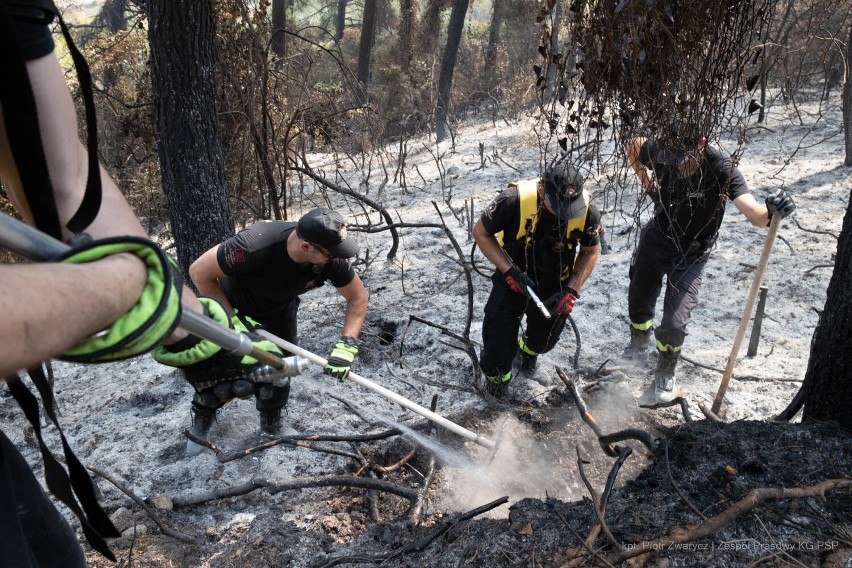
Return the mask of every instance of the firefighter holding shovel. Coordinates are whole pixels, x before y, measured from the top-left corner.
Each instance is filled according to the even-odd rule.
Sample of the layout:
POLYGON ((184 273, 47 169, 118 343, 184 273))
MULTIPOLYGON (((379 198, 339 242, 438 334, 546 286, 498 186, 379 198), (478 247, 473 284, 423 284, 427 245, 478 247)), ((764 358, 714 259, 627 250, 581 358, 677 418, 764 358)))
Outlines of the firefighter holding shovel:
POLYGON ((652 339, 656 345, 657 361, 654 376, 654 397, 657 402, 667 402, 679 397, 675 379, 675 368, 683 346, 691 313, 697 304, 704 269, 717 237, 728 199, 755 227, 768 227, 773 216, 787 217, 795 210, 795 203, 781 188, 770 194, 762 206, 749 190, 744 178, 728 156, 710 145, 698 128, 684 123, 668 127, 658 139, 632 138, 625 146, 626 156, 646 192, 655 202, 655 215, 643 228, 631 263, 628 305, 631 339, 623 357, 636 361, 645 361, 652 339), (664 311, 660 324, 654 327, 655 307, 664 281, 665 285, 664 311))

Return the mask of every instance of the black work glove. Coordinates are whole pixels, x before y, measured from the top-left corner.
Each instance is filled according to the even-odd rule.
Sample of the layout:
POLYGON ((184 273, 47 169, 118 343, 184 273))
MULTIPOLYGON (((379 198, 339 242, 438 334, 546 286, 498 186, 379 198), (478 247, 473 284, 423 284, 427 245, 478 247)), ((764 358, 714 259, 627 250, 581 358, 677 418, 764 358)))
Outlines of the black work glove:
POLYGON ((338 340, 333 349, 327 361, 327 364, 324 369, 324 373, 332 376, 338 378, 341 382, 347 379, 353 362, 359 351, 356 339, 346 336, 338 340))
POLYGON ((514 264, 507 271, 503 273, 504 279, 512 290, 517 293, 525 296, 529 296, 527 288, 531 288, 534 286, 534 282, 525 274, 518 269, 514 264))
POLYGON ((575 290, 567 286, 563 291, 558 292, 549 298, 545 305, 547 307, 556 315, 561 315, 568 316, 572 311, 576 301, 579 297, 579 293, 575 290))
POLYGON ((770 218, 770 223, 772 217, 779 214, 782 219, 787 217, 795 210, 796 206, 790 195, 780 188, 766 197, 765 202, 770 218))
POLYGON ((120 236, 85 242, 62 255, 59 260, 66 263, 79 264, 96 261, 114 254, 129 253, 136 255, 145 263, 148 271, 146 284, 137 303, 107 329, 63 353, 60 358, 76 362, 91 363, 119 360, 135 356, 151 350, 172 333, 179 321, 181 310, 181 300, 182 280, 173 260, 157 245, 150 240, 134 236, 120 236))

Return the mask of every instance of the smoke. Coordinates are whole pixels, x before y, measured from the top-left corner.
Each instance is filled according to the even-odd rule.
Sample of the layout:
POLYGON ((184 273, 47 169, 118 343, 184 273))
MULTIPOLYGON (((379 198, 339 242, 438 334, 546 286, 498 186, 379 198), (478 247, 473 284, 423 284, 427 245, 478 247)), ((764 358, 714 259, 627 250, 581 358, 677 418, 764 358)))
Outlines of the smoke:
MULTIPOLYGON (((577 461, 577 448, 588 464, 584 465, 584 471, 597 492, 601 493, 614 460, 603 453, 590 427, 582 421, 576 408, 572 403, 559 408, 548 408, 546 418, 549 422, 546 432, 535 433, 530 425, 520 421, 513 414, 504 414, 496 419, 497 431, 494 437, 498 447, 491 460, 491 452, 485 450, 467 467, 445 468, 444 491, 437 506, 446 510, 467 511, 504 496, 509 496, 509 503, 489 512, 489 517, 506 518, 511 504, 525 498, 545 499, 549 497, 567 501, 578 500, 589 494, 579 475, 577 461)), ((633 396, 625 388, 608 388, 586 398, 589 409, 603 432, 608 433, 636 425, 635 418, 639 413, 633 396)), ((628 460, 618 478, 619 484, 635 476, 647 463, 642 457, 641 444, 634 445, 636 452, 628 460)))

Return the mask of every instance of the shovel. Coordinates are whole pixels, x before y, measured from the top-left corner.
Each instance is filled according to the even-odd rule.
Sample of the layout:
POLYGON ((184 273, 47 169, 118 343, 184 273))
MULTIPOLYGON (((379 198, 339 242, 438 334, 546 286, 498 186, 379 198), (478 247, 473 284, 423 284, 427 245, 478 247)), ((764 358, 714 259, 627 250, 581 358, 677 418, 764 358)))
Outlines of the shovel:
POLYGON ((776 214, 772 218, 764 246, 762 251, 737 334, 717 393, 711 409, 714 414, 718 414, 730 380, 732 376, 734 367, 753 309, 755 301, 759 291, 772 247, 780 226, 781 216, 776 214))
MULTIPOLYGON (((307 368, 307 361, 296 357, 281 358, 255 346, 249 337, 234 330, 226 328, 209 318, 190 310, 182 308, 179 326, 188 332, 218 345, 229 351, 239 355, 249 355, 279 371, 278 376, 291 376, 299 374, 307 368)), ((10 216, 0 213, 0 246, 31 260, 42 261, 51 261, 71 249, 68 245, 10 216)))
MULTIPOLYGON (((494 450, 496 446, 495 442, 467 429, 388 389, 351 371, 347 376, 350 381, 366 388, 426 418, 432 422, 481 446, 494 450)), ((315 354, 276 336, 265 330, 259 329, 257 333, 283 349, 297 356, 302 357, 323 367, 327 365, 327 360, 315 354)))

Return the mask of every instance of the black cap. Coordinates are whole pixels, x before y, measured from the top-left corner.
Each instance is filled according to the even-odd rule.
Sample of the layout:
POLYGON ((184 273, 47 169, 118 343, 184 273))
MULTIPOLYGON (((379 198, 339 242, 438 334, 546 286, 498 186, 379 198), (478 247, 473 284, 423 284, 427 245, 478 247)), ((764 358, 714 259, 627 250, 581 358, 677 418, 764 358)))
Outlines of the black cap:
POLYGON ((564 162, 560 162, 548 167, 544 176, 545 193, 556 216, 561 220, 565 220, 580 217, 586 213, 586 205, 582 196, 584 179, 574 167, 564 162))
POLYGON ((347 233, 343 217, 337 212, 327 208, 316 208, 303 215, 299 220, 297 226, 298 236, 304 240, 320 246, 336 257, 341 258, 351 258, 357 255, 359 248, 356 242, 347 238, 347 233))

